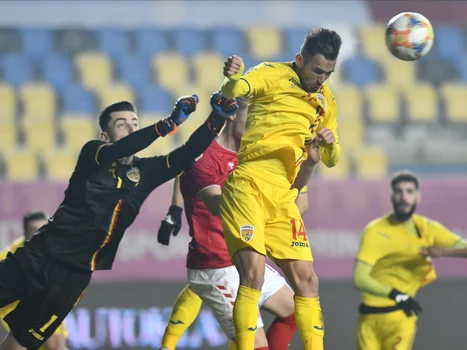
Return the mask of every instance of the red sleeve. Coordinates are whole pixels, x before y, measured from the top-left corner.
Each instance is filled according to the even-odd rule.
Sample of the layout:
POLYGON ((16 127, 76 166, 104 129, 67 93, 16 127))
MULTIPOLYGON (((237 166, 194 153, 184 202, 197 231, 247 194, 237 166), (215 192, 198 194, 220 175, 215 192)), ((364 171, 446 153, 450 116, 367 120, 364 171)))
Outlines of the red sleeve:
POLYGON ((194 162, 190 170, 190 174, 192 178, 192 183, 193 189, 196 194, 203 189, 209 186, 216 185, 221 186, 216 170, 216 165, 212 158, 209 154, 203 154, 198 160, 194 162))

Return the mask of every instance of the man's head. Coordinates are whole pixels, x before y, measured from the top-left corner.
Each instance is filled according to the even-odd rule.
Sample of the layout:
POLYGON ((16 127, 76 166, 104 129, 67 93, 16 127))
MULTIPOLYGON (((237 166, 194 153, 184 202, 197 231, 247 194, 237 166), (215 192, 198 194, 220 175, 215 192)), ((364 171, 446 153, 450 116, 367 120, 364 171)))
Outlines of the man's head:
POLYGON ((139 129, 138 119, 135 106, 131 103, 127 101, 121 101, 107 106, 100 114, 99 119, 99 123, 101 130, 101 140, 105 142, 115 142, 124 137, 139 129))
POLYGON ((318 91, 322 84, 328 79, 335 68, 342 41, 341 37, 334 31, 322 28, 311 30, 306 36, 300 53, 296 54, 295 59, 295 63, 297 67, 297 73, 300 79, 301 84, 305 91, 312 92, 318 91))
POLYGON ((47 223, 49 216, 43 211, 30 211, 23 216, 23 231, 25 239, 27 240, 31 239, 34 234, 43 226, 47 223))
POLYGON ((411 218, 415 212, 417 205, 420 201, 419 182, 418 177, 414 174, 408 171, 402 171, 393 175, 391 182, 392 195, 391 196, 395 218, 400 221, 405 221, 411 218))

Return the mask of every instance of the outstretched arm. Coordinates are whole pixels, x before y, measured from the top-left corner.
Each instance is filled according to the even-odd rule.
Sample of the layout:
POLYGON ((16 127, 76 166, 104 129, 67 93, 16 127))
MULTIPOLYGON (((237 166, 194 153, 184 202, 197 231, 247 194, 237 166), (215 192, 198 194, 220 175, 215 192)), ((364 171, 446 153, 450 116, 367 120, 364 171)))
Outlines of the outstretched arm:
POLYGON ((181 228, 182 224, 183 202, 183 198, 180 189, 180 177, 176 177, 174 181, 171 206, 170 206, 165 218, 161 222, 158 232, 158 242, 163 245, 169 245, 171 235, 177 236, 181 228))

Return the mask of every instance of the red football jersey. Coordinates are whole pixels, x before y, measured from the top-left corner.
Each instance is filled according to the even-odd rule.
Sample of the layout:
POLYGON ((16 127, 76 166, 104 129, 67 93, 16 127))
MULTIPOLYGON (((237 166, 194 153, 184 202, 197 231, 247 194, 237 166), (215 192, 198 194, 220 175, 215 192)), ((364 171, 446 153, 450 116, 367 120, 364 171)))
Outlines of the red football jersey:
POLYGON ((189 228, 190 235, 192 239, 189 245, 186 267, 192 269, 212 269, 226 267, 232 265, 224 238, 221 217, 212 215, 203 202, 197 198, 198 193, 204 188, 215 185, 222 187, 227 177, 237 166, 237 153, 222 147, 215 139, 198 160, 194 162, 192 167, 181 175, 180 186, 184 201, 185 211, 189 228))

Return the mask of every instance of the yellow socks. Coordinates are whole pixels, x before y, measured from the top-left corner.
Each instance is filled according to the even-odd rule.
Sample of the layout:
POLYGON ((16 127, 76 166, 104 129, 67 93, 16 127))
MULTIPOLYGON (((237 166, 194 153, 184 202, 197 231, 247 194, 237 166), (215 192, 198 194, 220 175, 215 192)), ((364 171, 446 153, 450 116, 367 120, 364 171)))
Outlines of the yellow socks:
POLYGON ((258 319, 258 303, 261 293, 261 291, 240 285, 238 291, 233 311, 233 316, 236 335, 236 344, 238 350, 253 350, 255 345, 255 336, 258 319))
POLYGON ((202 302, 198 295, 193 292, 189 286, 186 286, 178 296, 175 302, 165 331, 163 337, 161 347, 170 350, 175 350, 177 344, 179 340, 185 332, 195 320, 201 308, 202 302))
POLYGON ((296 296, 294 297, 295 303, 295 321, 299 330, 305 350, 324 350, 324 324, 319 298, 309 298, 296 296))

